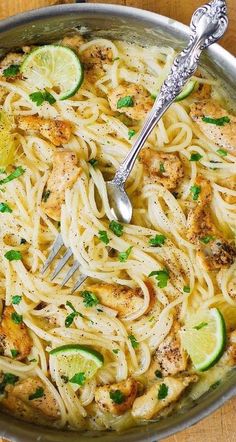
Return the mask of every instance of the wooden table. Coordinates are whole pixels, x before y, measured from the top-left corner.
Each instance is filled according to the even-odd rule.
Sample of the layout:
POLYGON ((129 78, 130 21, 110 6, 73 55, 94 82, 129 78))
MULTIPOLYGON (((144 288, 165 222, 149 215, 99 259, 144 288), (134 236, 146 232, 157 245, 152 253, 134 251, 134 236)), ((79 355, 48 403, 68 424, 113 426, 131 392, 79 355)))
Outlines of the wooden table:
MULTIPOLYGON (((180 433, 165 440, 165 442, 236 442, 236 398, 229 402, 219 410, 212 415, 191 428, 180 433)), ((95 3, 112 3, 133 6, 157 12, 188 24, 191 15, 194 9, 204 3, 204 0, 115 0, 111 1, 107 0, 88 0, 88 2, 95 3)), ((26 10, 58 3, 73 3, 72 0, 0 0, 0 19, 26 10)), ((228 4, 230 21, 229 29, 221 44, 236 56, 236 0, 228 0, 228 4)), ((0 442, 4 441, 0 439, 0 442)))

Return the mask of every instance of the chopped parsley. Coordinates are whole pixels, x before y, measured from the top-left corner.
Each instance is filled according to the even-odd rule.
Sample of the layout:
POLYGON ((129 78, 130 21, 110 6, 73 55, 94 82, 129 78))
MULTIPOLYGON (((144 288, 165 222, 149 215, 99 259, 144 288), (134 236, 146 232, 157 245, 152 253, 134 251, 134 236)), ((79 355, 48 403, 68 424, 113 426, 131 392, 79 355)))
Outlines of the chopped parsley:
POLYGON ((7 203, 0 203, 0 212, 3 213, 12 213, 12 209, 10 207, 7 203))
POLYGON ((160 173, 164 173, 165 171, 164 163, 161 162, 159 167, 160 173))
POLYGON ((190 191, 192 195, 192 199, 194 200, 198 200, 199 195, 201 192, 201 186, 193 185, 195 186, 191 186, 190 191))
POLYGON ((213 124, 219 126, 224 126, 225 124, 230 122, 230 118, 228 116, 224 116, 220 118, 217 118, 205 117, 206 116, 202 117, 202 121, 206 123, 213 124))
POLYGON ((17 305, 21 302, 22 298, 22 296, 17 295, 13 295, 15 296, 12 296, 12 303, 13 305, 17 305))
POLYGON ((186 293, 190 293, 190 287, 188 286, 184 286, 183 289, 184 292, 186 293))
POLYGON ((122 252, 121 251, 118 255, 118 258, 120 262, 126 262, 128 260, 129 256, 131 253, 133 247, 131 245, 126 251, 122 252))
POLYGON ((201 323, 193 327, 194 329, 199 330, 207 326, 209 324, 205 322, 201 322, 201 323))
POLYGON ((212 237, 214 236, 208 235, 207 236, 200 238, 200 241, 204 243, 204 244, 208 244, 209 242, 214 240, 216 238, 212 237))
POLYGON ((156 94, 151 94, 150 97, 154 100, 156 100, 157 96, 156 94))
POLYGON ((118 389, 116 390, 110 391, 109 395, 112 401, 117 404, 122 404, 124 402, 125 398, 124 394, 118 389))
POLYGON ((96 158, 92 158, 88 161, 91 166, 95 168, 98 164, 98 160, 96 158))
POLYGON ((81 292, 81 296, 83 297, 84 301, 83 300, 85 307, 91 307, 96 306, 99 302, 99 301, 96 295, 90 291, 89 291, 86 290, 81 292))
POLYGON ((69 382, 80 385, 83 386, 86 380, 86 377, 84 372, 78 372, 80 373, 76 373, 70 380, 69 378, 69 382))
POLYGON ((44 389, 42 387, 38 387, 34 393, 28 396, 29 401, 30 400, 34 400, 40 398, 44 396, 44 389))
POLYGON ((19 379, 19 377, 11 373, 4 373, 3 378, 0 384, 0 394, 3 394, 5 389, 6 385, 11 384, 9 385, 14 385, 19 379))
POLYGON ((122 225, 117 222, 113 220, 112 220, 109 225, 109 229, 113 231, 113 232, 116 236, 121 237, 123 234, 123 225, 122 225))
POLYGON ((49 190, 45 190, 42 195, 42 198, 43 202, 47 202, 48 199, 51 193, 51 191, 49 190))
POLYGON ((107 232, 103 230, 99 230, 99 240, 107 245, 108 244, 109 244, 110 239, 108 237, 107 232))
POLYGON ((6 78, 13 77, 17 75, 20 71, 20 66, 15 64, 13 64, 11 65, 5 69, 3 71, 3 76, 6 78))
POLYGON ((36 91, 38 92, 34 92, 29 95, 30 99, 38 106, 42 105, 45 101, 49 103, 49 104, 53 104, 57 101, 56 100, 48 91, 36 91))
POLYGON ((121 97, 117 102, 117 109, 119 109, 125 107, 132 107, 134 106, 134 102, 132 96, 124 96, 126 97, 121 97))
POLYGON ((139 344, 134 335, 133 336, 132 334, 128 336, 129 341, 130 339, 131 344, 134 349, 138 348, 139 344))
POLYGON ((227 156, 228 152, 226 150, 222 149, 219 149, 215 152, 217 153, 221 156, 223 157, 227 156))
POLYGON ((158 393, 158 396, 157 396, 159 400, 165 399, 167 397, 168 393, 168 387, 167 385, 163 383, 163 384, 160 385, 158 393))
POLYGON ((153 271, 148 275, 149 277, 154 276, 155 276, 157 281, 158 281, 158 287, 160 288, 164 288, 168 285, 167 284, 169 277, 169 273, 167 269, 162 269, 164 270, 153 271))
POLYGON ((120 59, 120 57, 114 57, 116 58, 113 58, 112 62, 113 60, 113 62, 120 59))
POLYGON ((158 378, 162 378, 163 376, 161 371, 160 370, 156 370, 155 372, 155 376, 158 378))
POLYGON ((65 320, 65 326, 66 328, 70 327, 70 326, 73 322, 76 316, 77 317, 79 314, 76 310, 73 305, 70 301, 67 301, 66 304, 67 305, 72 309, 72 313, 68 314, 65 320))
POLYGON ((165 237, 167 236, 161 235, 154 235, 156 236, 149 239, 149 244, 153 247, 161 247, 165 242, 167 238, 165 237))
POLYGON ((190 161, 194 162, 198 161, 202 158, 204 157, 200 154, 198 153, 192 153, 190 159, 190 161))
POLYGON ((0 185, 6 184, 7 183, 21 176, 25 171, 25 169, 24 169, 20 166, 18 167, 9 175, 5 178, 1 180, 0 181, 0 185))
POLYGON ((9 250, 9 251, 5 253, 4 257, 8 260, 10 261, 17 260, 21 260, 22 258, 21 252, 19 251, 13 250, 9 250))
POLYGON ((133 129, 130 129, 128 132, 128 139, 131 140, 131 139, 136 133, 137 132, 133 129))
POLYGON ((10 351, 13 358, 15 358, 19 355, 19 351, 15 349, 11 349, 10 351))
POLYGON ((21 324, 23 321, 23 316, 18 314, 15 312, 14 311, 11 315, 11 320, 16 324, 21 324))
POLYGON ((119 350, 120 349, 114 349, 111 351, 115 354, 118 354, 119 350))

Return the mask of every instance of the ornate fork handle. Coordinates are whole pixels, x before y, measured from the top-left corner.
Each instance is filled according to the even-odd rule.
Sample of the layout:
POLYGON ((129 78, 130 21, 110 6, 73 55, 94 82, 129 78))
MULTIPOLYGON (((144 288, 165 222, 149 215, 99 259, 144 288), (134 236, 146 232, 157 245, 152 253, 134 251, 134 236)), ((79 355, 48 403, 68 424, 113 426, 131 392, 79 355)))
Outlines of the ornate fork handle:
POLYGON ((227 10, 225 0, 215 0, 199 8, 193 14, 190 27, 191 31, 189 45, 175 58, 171 71, 162 86, 153 108, 146 121, 140 134, 129 153, 118 169, 112 181, 118 185, 124 185, 133 167, 138 154, 143 146, 147 138, 157 123, 181 91, 183 87, 196 70, 198 66, 200 56, 203 50, 218 40, 224 33, 228 25, 227 10))

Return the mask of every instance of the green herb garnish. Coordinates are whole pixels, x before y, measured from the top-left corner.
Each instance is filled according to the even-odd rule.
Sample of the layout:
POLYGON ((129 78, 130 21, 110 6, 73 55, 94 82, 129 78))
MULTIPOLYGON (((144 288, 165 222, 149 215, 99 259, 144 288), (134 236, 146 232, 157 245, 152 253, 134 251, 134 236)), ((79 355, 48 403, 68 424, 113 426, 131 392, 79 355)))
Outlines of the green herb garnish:
POLYGON ((198 200, 199 195, 201 191, 201 186, 193 185, 195 186, 191 186, 190 191, 192 194, 193 201, 194 200, 198 200))
POLYGON ((12 321, 16 324, 21 324, 23 321, 23 316, 18 314, 15 312, 14 311, 11 315, 11 317, 12 321))
POLYGON ((136 131, 132 129, 131 128, 128 132, 128 139, 131 140, 131 139, 136 133, 136 131))
POLYGON ((168 393, 168 387, 167 385, 163 383, 163 384, 160 385, 158 393, 158 396, 157 396, 159 400, 165 399, 167 397, 168 393))
POLYGON ((167 236, 161 235, 154 235, 156 236, 149 239, 149 244, 153 247, 161 247, 165 242, 167 238, 165 237, 167 236))
POLYGON ((227 116, 223 116, 223 117, 214 119, 216 118, 206 117, 202 117, 202 121, 206 123, 213 124, 219 126, 224 126, 225 124, 230 122, 230 118, 227 116))
POLYGON ((226 150, 222 149, 218 149, 216 152, 221 156, 223 157, 227 156, 228 152, 226 150))
POLYGON ((183 289, 184 292, 186 293, 190 293, 190 287, 188 286, 184 286, 183 289))
POLYGON ((49 103, 49 104, 53 104, 57 101, 56 100, 48 91, 36 91, 38 92, 34 92, 29 95, 30 99, 38 106, 39 106, 45 102, 45 101, 49 103))
POLYGON ((194 329, 199 330, 207 326, 209 324, 205 322, 201 322, 201 323, 193 327, 194 329))
POLYGON ((43 202, 47 202, 48 199, 51 193, 51 191, 49 190, 45 190, 42 195, 42 198, 43 202))
POLYGON ((212 237, 214 236, 208 235, 207 236, 200 238, 200 241, 204 243, 204 244, 208 244, 209 242, 214 240, 216 238, 212 237))
POLYGON ((11 349, 10 351, 13 358, 15 358, 19 355, 19 351, 15 349, 11 349))
POLYGON ((78 312, 73 312, 68 315, 67 316, 65 320, 65 326, 66 328, 70 327, 70 326, 73 322, 75 318, 76 317, 78 316, 78 312))
POLYGON ((161 371, 160 370, 156 370, 155 372, 155 376, 158 378, 162 378, 163 376, 161 371))
POLYGON ((80 385, 83 386, 86 380, 85 373, 83 372, 78 372, 80 373, 76 373, 70 380, 69 378, 69 382, 80 385))
POLYGON ((4 257, 10 261, 17 260, 21 260, 22 258, 21 252, 20 251, 10 250, 9 251, 5 253, 4 257))
POLYGON ((5 178, 1 180, 0 181, 0 185, 6 184, 7 183, 21 176, 25 171, 25 169, 24 169, 20 166, 18 167, 13 171, 15 172, 13 172, 5 178))
POLYGON ((118 254, 118 258, 120 262, 125 262, 127 261, 129 256, 131 253, 133 247, 132 246, 130 247, 126 250, 127 251, 121 252, 118 254))
POLYGON ((35 393, 32 394, 28 396, 28 399, 31 400, 37 399, 43 397, 44 395, 44 389, 42 387, 38 387, 38 389, 37 387, 35 393))
POLYGON ((134 102, 132 96, 128 96, 124 97, 121 97, 117 102, 117 109, 119 109, 125 107, 132 107, 134 106, 134 102))
POLYGON ((81 295, 84 299, 84 303, 85 307, 91 307, 96 306, 99 302, 99 301, 96 295, 90 291, 89 291, 86 290, 81 292, 81 295))
POLYGON ((120 349, 114 349, 111 351, 115 354, 118 354, 119 350, 120 349))
POLYGON ((12 210, 7 203, 0 203, 0 212, 3 213, 12 213, 12 210))
POLYGON ((0 394, 3 394, 5 389, 6 385, 11 384, 9 385, 14 385, 19 379, 19 377, 11 373, 4 373, 3 378, 0 384, 0 394))
POLYGON ((139 344, 134 335, 133 336, 132 334, 128 336, 128 338, 130 341, 133 348, 136 349, 139 345, 139 344))
POLYGON ((165 172, 164 162, 163 164, 161 161, 159 168, 160 172, 163 173, 165 172))
POLYGON ((17 305, 21 302, 22 298, 22 296, 17 295, 13 295, 15 296, 12 296, 12 304, 17 305))
POLYGON ((95 168, 98 164, 98 160, 95 158, 93 158, 88 161, 91 166, 95 168))
POLYGON ((121 237, 123 234, 123 225, 122 225, 117 222, 113 220, 112 220, 109 225, 109 229, 113 231, 113 232, 116 236, 121 237))
POLYGON ((10 65, 8 68, 7 68, 3 70, 3 76, 6 78, 13 77, 17 75, 20 71, 20 66, 15 64, 10 65))
POLYGON ((107 244, 109 244, 110 239, 108 237, 107 232, 103 230, 99 230, 99 240, 104 243, 107 244))
POLYGON ((198 153, 192 153, 190 158, 190 162, 191 161, 195 162, 198 161, 202 158, 204 157, 200 154, 198 153))
POLYGON ((117 389, 118 390, 110 391, 109 395, 113 402, 117 404, 120 404, 124 402, 125 398, 124 394, 119 390, 117 389))
POLYGON ((157 281, 158 281, 158 287, 160 288, 164 288, 168 285, 167 284, 169 277, 169 272, 165 269, 157 271, 153 271, 147 276, 152 277, 150 276, 155 276, 157 281))

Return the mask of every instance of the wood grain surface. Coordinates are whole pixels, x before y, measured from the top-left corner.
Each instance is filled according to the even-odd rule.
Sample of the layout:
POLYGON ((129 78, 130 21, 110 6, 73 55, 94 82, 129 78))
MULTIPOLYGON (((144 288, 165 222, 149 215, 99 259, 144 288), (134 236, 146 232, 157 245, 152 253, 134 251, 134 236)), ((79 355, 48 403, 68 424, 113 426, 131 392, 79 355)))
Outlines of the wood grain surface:
MULTIPOLYGON (((194 426, 184 431, 166 439, 165 442, 236 442, 236 398, 227 403, 220 409, 212 415, 194 426)), ((188 24, 193 10, 204 3, 204 0, 112 0, 90 0, 87 2, 96 3, 110 3, 119 4, 141 8, 156 12, 178 20, 181 22, 188 24)), ((45 6, 62 3, 73 3, 74 0, 0 0, 0 19, 24 11, 45 6)), ((221 43, 227 50, 236 55, 236 0, 227 0, 228 5, 230 22, 227 33, 221 43)), ((0 438, 0 442, 6 441, 0 438)))

